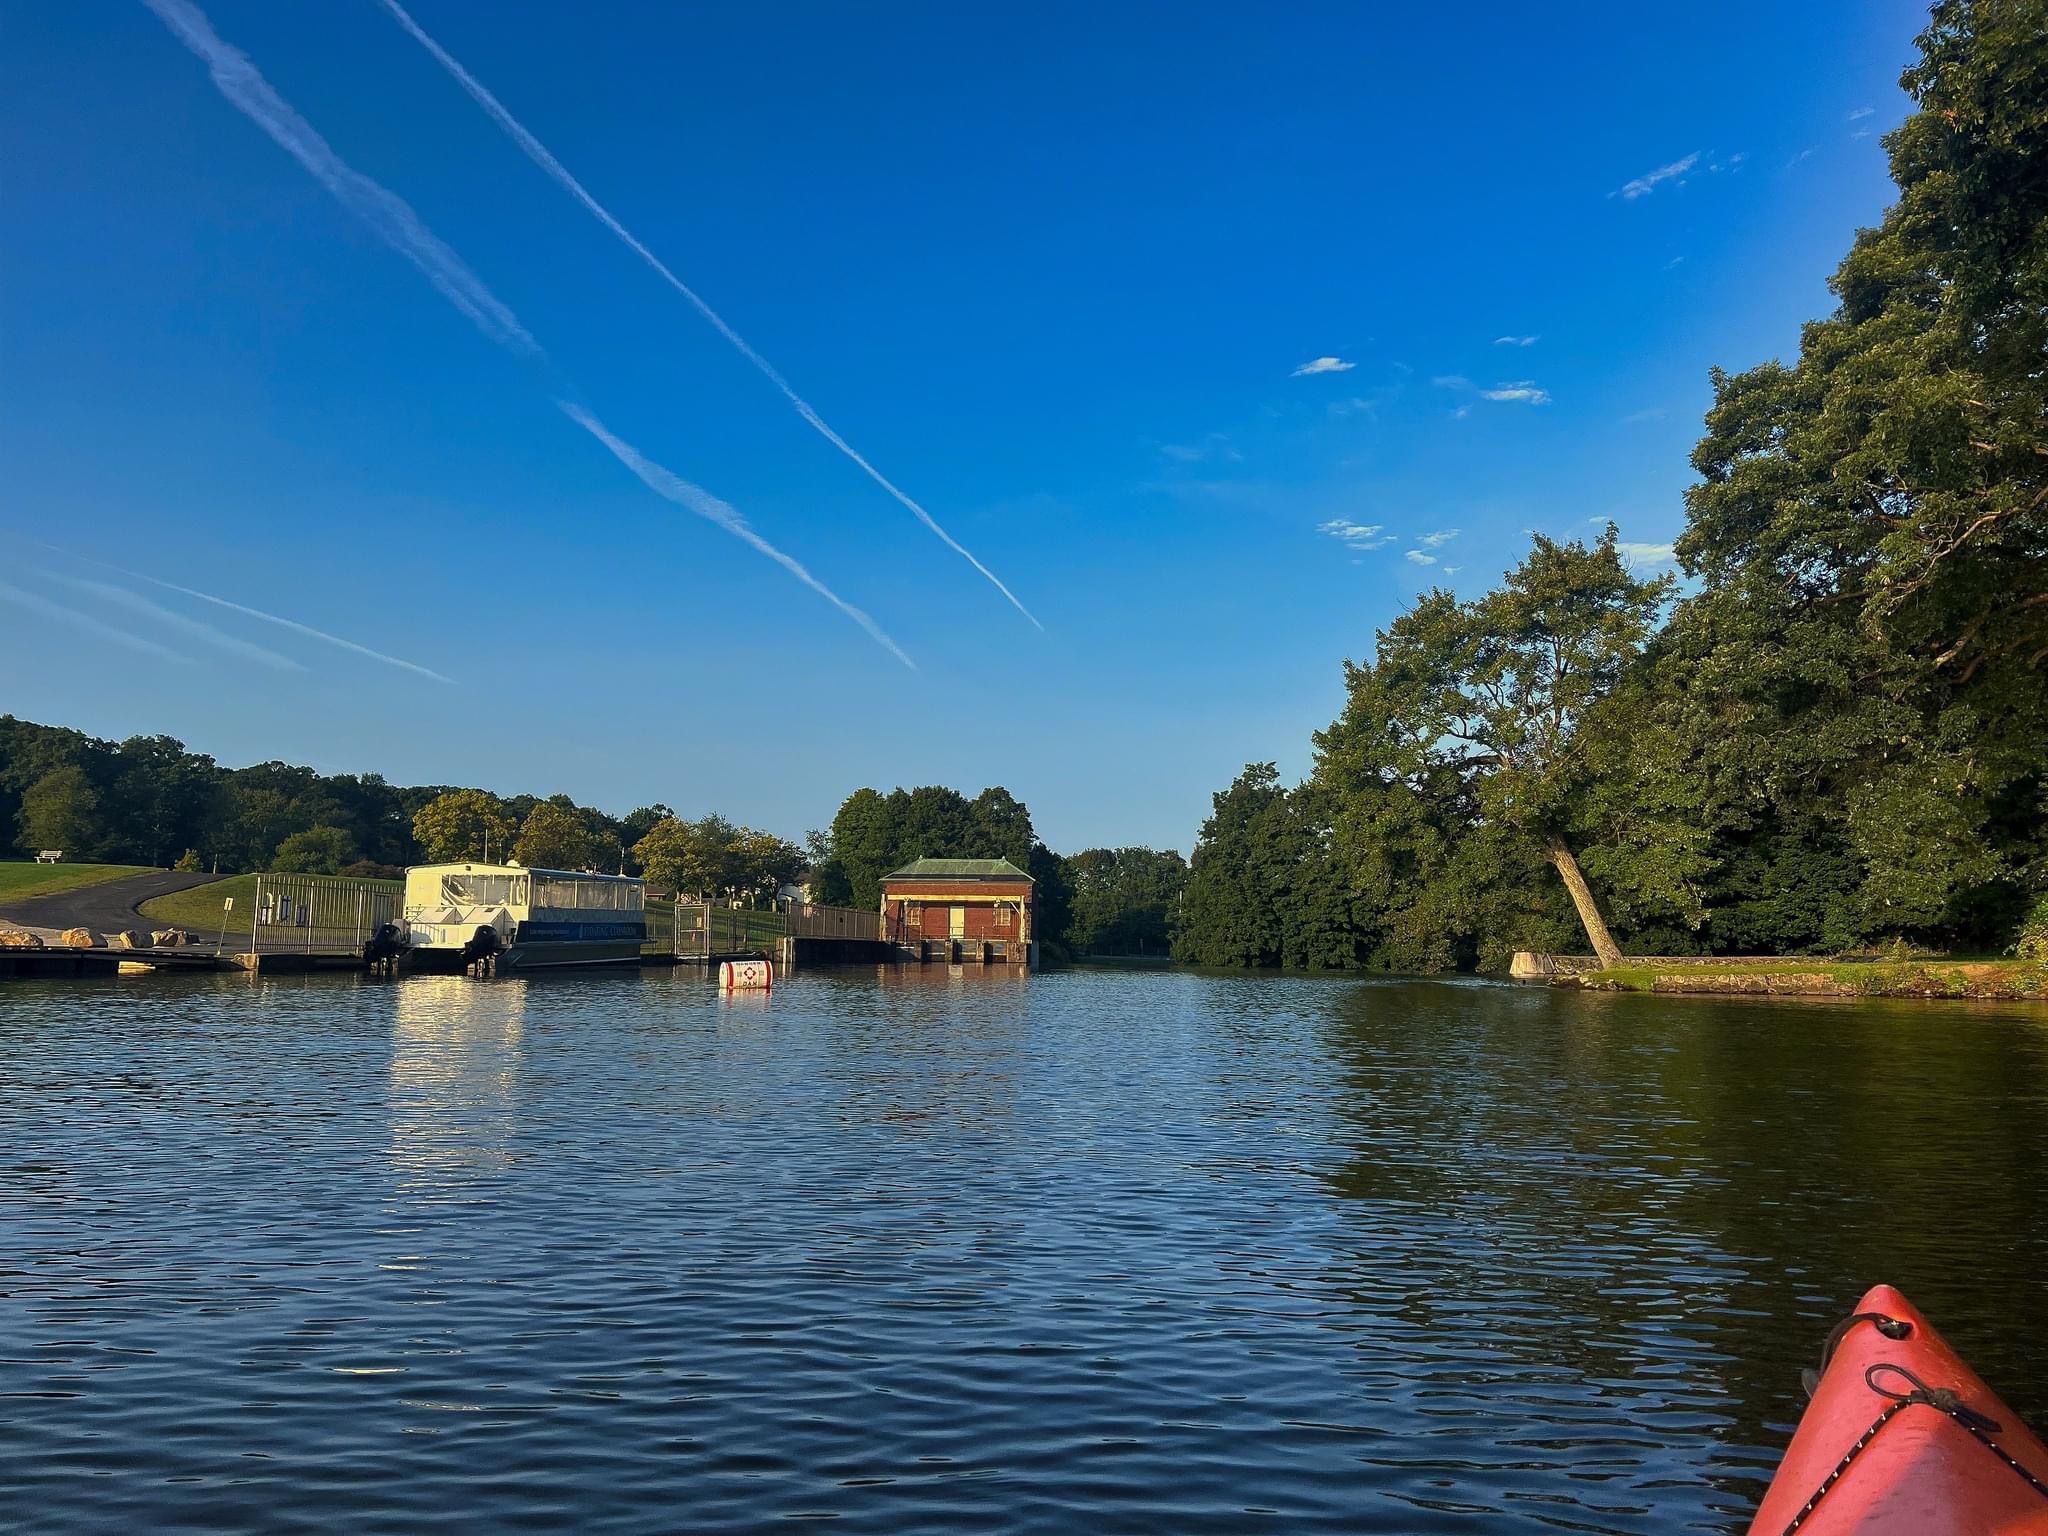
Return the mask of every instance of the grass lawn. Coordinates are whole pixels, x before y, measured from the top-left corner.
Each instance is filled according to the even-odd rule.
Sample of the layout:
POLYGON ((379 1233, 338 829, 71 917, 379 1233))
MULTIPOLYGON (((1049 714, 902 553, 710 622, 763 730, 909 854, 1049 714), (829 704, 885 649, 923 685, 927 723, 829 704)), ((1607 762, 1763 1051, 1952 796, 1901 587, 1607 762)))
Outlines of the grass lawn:
MULTIPOLYGON (((223 901, 231 897, 234 901, 233 911, 225 914, 231 940, 237 928, 246 940, 252 906, 255 901, 257 874, 232 875, 148 901, 140 908, 145 916, 162 924, 186 928, 202 938, 218 939, 223 925, 223 901)), ((349 879, 347 885, 394 891, 402 890, 402 882, 349 879)))
POLYGON ((247 914, 254 896, 256 875, 231 876, 152 899, 142 904, 140 909, 145 916, 164 925, 185 928, 205 938, 217 937, 221 928, 223 898, 235 897, 235 914, 247 914))
POLYGON ((1577 983, 1592 989, 1668 993, 1772 993, 1883 997, 1941 997, 1987 999, 2048 999, 2048 966, 2019 961, 1933 957, 1900 961, 1786 957, 1778 959, 1740 959, 1722 963, 1658 967, 1652 959, 1584 974, 1577 983))
POLYGON ((65 892, 129 876, 154 872, 147 867, 123 865, 78 863, 38 864, 31 862, 0 862, 0 908, 11 902, 65 892))

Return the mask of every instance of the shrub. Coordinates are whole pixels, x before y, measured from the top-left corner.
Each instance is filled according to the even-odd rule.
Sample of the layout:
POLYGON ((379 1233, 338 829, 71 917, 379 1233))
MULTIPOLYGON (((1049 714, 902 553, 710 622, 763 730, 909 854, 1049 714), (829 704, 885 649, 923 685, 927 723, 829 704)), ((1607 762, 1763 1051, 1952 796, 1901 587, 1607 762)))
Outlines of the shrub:
POLYGON ((2048 963, 2048 895, 2043 895, 2036 902, 2020 926, 2012 949, 2013 954, 2023 960, 2040 963, 2048 963))

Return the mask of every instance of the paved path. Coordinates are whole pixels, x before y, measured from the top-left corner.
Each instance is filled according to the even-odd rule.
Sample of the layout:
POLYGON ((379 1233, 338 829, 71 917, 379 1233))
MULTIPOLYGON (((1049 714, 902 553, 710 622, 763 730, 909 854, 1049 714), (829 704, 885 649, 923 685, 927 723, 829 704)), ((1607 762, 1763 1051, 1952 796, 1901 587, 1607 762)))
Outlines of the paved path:
POLYGON ((0 917, 27 928, 56 930, 81 926, 100 933, 151 926, 137 911, 141 902, 221 878, 204 872, 161 872, 122 878, 56 894, 14 900, 0 910, 0 917))

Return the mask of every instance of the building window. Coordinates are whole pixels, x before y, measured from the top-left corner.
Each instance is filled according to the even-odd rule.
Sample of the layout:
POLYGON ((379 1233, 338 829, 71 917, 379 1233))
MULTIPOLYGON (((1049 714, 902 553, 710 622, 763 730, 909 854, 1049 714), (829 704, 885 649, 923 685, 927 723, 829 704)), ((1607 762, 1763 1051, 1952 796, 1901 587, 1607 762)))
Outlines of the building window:
POLYGON ((1000 905, 996 908, 995 925, 998 929, 1009 929, 1012 925, 1013 910, 1008 905, 1000 905))

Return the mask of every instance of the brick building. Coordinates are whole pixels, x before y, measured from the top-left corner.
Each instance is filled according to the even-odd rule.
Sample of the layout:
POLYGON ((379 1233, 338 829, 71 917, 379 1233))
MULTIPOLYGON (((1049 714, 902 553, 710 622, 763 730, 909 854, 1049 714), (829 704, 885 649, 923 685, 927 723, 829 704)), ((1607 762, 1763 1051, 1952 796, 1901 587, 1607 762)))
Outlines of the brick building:
POLYGON ((1035 962, 1034 880, 1022 870, 1002 859, 921 859, 883 877, 881 903, 885 934, 921 953, 953 960, 1030 964, 1035 962))

